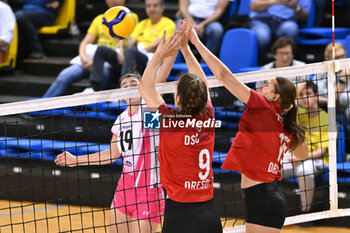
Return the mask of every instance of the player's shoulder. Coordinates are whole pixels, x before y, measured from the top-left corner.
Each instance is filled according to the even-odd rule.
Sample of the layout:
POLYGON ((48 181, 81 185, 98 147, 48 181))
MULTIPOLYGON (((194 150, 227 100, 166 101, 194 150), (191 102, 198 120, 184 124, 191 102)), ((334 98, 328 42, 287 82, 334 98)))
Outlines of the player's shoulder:
POLYGON ((117 118, 115 122, 117 124, 123 122, 124 122, 129 119, 129 113, 127 109, 123 111, 117 118))
POLYGON ((177 113, 177 110, 175 109, 171 106, 165 103, 162 103, 158 108, 158 109, 162 114, 167 115, 173 115, 177 113))
POLYGON ((254 103, 256 102, 260 102, 268 104, 270 104, 270 102, 259 92, 253 89, 251 89, 250 94, 249 100, 248 101, 247 106, 249 106, 249 103, 254 102, 254 103))

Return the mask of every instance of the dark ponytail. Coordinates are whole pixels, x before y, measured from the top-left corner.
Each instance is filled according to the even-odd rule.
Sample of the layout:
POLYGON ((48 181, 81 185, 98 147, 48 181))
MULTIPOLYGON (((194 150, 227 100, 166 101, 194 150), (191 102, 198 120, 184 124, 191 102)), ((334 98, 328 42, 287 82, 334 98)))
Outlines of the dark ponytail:
POLYGON ((205 110, 208 98, 207 86, 206 86, 205 82, 195 75, 190 73, 184 73, 180 78, 177 87, 177 95, 179 98, 180 110, 179 114, 184 114, 194 116, 201 113, 205 110))
POLYGON ((295 86, 289 79, 281 77, 276 78, 278 85, 279 86, 275 86, 276 91, 280 96, 280 105, 282 109, 287 110, 283 115, 283 124, 284 128, 287 132, 291 134, 293 139, 289 149, 292 150, 299 144, 305 141, 305 129, 301 126, 296 123, 297 107, 295 103, 296 95, 296 90, 295 86))

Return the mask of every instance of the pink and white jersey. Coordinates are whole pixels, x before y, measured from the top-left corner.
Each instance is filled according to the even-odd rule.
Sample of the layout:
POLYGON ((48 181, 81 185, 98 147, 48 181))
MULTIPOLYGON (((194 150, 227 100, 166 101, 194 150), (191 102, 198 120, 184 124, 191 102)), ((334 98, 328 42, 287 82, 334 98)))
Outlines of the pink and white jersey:
POLYGON ((158 150, 159 144, 159 130, 143 129, 143 125, 142 108, 147 108, 147 107, 143 99, 142 104, 133 115, 130 115, 129 111, 125 110, 116 120, 111 130, 113 134, 117 136, 117 145, 123 159, 123 174, 131 175, 134 176, 134 187, 157 186, 160 184, 159 175, 158 150))

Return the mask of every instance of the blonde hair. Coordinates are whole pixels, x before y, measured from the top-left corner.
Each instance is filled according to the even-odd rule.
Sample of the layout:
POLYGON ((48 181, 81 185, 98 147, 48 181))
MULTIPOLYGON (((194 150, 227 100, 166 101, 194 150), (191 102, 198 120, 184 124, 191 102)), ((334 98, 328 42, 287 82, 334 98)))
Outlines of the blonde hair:
MULTIPOLYGON (((331 60, 332 58, 332 50, 333 44, 331 43, 330 43, 326 46, 325 50, 324 55, 325 60, 331 60)), ((343 49, 345 51, 345 55, 346 55, 346 51, 342 43, 335 43, 334 45, 335 49, 335 51, 341 49, 343 49)))

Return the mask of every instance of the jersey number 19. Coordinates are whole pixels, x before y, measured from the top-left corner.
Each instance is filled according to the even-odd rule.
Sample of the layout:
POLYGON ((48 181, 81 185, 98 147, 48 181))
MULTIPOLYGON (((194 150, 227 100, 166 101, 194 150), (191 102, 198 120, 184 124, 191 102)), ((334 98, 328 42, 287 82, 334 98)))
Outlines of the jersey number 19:
POLYGON ((133 141, 132 134, 132 130, 129 130, 125 131, 121 131, 120 134, 120 143, 122 151, 123 152, 125 152, 126 151, 124 146, 124 142, 125 143, 129 144, 127 146, 127 150, 131 150, 133 141))

